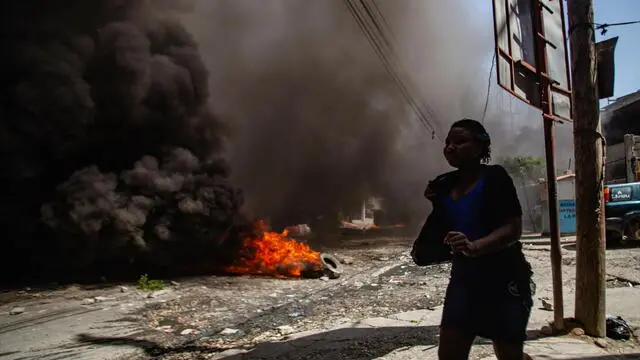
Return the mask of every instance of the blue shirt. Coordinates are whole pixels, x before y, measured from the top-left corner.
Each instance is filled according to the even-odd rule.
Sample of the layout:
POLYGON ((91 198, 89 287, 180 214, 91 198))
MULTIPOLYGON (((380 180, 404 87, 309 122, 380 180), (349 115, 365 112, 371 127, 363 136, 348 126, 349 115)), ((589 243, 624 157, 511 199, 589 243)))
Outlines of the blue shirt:
MULTIPOLYGON (((464 233, 470 241, 474 241, 486 235, 487 231, 485 224, 483 224, 481 211, 482 207, 482 195, 484 188, 484 178, 481 178, 471 190, 455 201, 449 194, 444 202, 448 219, 452 225, 452 231, 464 233)), ((456 255, 452 261, 452 277, 465 276, 472 276, 475 272, 475 267, 472 260, 463 255, 456 255)))

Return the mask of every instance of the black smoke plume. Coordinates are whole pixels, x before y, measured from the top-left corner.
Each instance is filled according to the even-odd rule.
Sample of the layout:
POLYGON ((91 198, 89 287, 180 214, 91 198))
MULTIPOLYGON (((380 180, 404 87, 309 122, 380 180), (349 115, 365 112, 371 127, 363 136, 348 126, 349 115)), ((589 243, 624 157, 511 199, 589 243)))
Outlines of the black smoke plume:
MULTIPOLYGON (((197 10, 184 20, 201 45, 203 57, 211 72, 211 88, 219 110, 232 119, 233 141, 229 144, 228 153, 233 166, 232 178, 246 193, 247 210, 272 218, 274 228, 289 223, 307 223, 323 217, 329 226, 334 226, 339 212, 349 216, 357 212, 366 196, 377 195, 384 197, 387 211, 403 221, 424 219, 426 202, 420 195, 429 177, 443 170, 441 144, 422 128, 393 80, 342 1, 336 0, 318 2, 229 0, 207 1, 196 1, 197 10)), ((384 4, 385 21, 396 31, 397 52, 391 55, 401 69, 403 46, 415 47, 415 43, 435 43, 438 37, 437 24, 425 24, 423 38, 409 39, 402 27, 407 15, 416 10, 408 0, 384 4)), ((433 60, 443 57, 435 52, 425 52, 420 68, 430 68, 436 73, 440 64, 433 60)), ((445 92, 428 99, 430 104, 443 110, 455 99, 445 92)), ((406 75, 425 89, 451 85, 423 82, 420 75, 410 70, 406 75)), ((455 120, 455 114, 451 112, 442 118, 430 118, 436 125, 455 120)), ((420 20, 428 22, 436 15, 423 12, 420 20)), ((422 10, 428 7, 413 2, 422 10)), ((442 138, 444 133, 438 128, 438 135, 442 138)))
POLYGON ((63 1, 28 0, 2 2, 1 17, 3 54, 1 62, 0 185, 0 231, 2 274, 9 278, 28 277, 33 272, 66 271, 73 274, 95 269, 102 273, 129 271, 132 267, 164 269, 209 257, 211 266, 222 260, 214 256, 219 246, 231 246, 232 234, 242 222, 238 214, 242 201, 239 191, 227 184, 228 168, 219 156, 225 128, 212 111, 209 102, 208 75, 194 40, 178 20, 177 12, 191 7, 183 1, 123 0, 71 0, 63 1))
MULTIPOLYGON (((495 67, 491 73, 491 88, 487 91, 494 37, 490 3, 458 0, 444 1, 401 0, 385 1, 351 1, 355 5, 366 3, 386 35, 386 41, 394 49, 388 53, 406 82, 415 85, 411 94, 422 104, 439 138, 432 139, 431 129, 423 128, 342 0, 308 1, 282 0, 197 0, 194 13, 185 16, 185 23, 201 46, 204 61, 211 72, 210 86, 217 109, 232 121, 233 140, 226 149, 233 166, 232 179, 246 194, 247 208, 285 223, 304 222, 323 214, 335 220, 337 212, 356 212, 366 195, 382 195, 388 214, 405 223, 423 221, 428 211, 427 201, 421 196, 428 179, 447 169, 442 156, 442 142, 450 124, 463 117, 484 119, 493 139, 495 159, 516 154, 544 154, 540 113, 508 97, 497 85, 495 67), (483 110, 488 95, 489 103, 487 114, 483 110)), ((571 149, 558 130, 558 156, 564 164, 568 157, 560 153, 563 148, 571 149)))
MULTIPOLYGON (((29 277, 31 272, 79 274, 89 269, 102 273, 143 269, 175 269, 191 258, 212 267, 226 262, 212 253, 232 256, 247 222, 239 211, 245 198, 244 211, 272 219, 274 227, 334 216, 357 207, 368 195, 383 195, 388 211, 404 222, 424 220, 429 203, 421 195, 428 179, 447 169, 441 154, 442 144, 423 129, 342 1, 244 0, 9 0, 0 5, 2 55, 0 59, 0 269, 6 278, 29 277), (245 192, 244 198, 228 179, 245 192)), ((489 14, 480 12, 475 1, 377 1, 395 49, 393 55, 419 90, 412 95, 426 103, 439 138, 443 139, 450 123, 462 117, 482 118, 493 37, 489 14)), ((521 107, 515 129, 512 115, 495 108, 495 84, 487 117, 497 156, 540 147, 523 131, 515 138, 523 124, 539 124, 539 115, 521 107)))

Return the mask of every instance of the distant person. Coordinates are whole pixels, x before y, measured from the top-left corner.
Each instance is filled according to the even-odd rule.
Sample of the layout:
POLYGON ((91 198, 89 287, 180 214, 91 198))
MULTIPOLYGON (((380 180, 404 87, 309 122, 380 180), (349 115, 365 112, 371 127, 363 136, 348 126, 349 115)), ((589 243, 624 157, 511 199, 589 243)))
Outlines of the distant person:
POLYGON ((525 259, 520 241, 522 230, 522 212, 513 181, 504 168, 498 165, 486 165, 490 159, 490 138, 483 125, 475 120, 464 119, 453 123, 446 139, 444 155, 448 163, 457 170, 439 176, 429 183, 424 195, 433 203, 433 209, 413 246, 412 256, 417 265, 421 266, 452 260, 450 282, 446 292, 440 330, 439 359, 459 360, 468 358, 471 347, 476 336, 492 339, 497 359, 504 360, 531 359, 522 351, 532 304, 533 287, 531 266, 525 259))

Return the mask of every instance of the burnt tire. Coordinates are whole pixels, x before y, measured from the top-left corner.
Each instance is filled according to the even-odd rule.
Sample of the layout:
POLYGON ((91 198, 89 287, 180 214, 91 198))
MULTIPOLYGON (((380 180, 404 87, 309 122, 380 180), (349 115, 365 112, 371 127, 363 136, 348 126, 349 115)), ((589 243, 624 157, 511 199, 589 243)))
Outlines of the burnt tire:
POLYGON ((339 261, 335 256, 325 253, 320 254, 320 259, 325 268, 324 271, 325 275, 331 279, 336 279, 340 277, 343 271, 342 266, 339 261))

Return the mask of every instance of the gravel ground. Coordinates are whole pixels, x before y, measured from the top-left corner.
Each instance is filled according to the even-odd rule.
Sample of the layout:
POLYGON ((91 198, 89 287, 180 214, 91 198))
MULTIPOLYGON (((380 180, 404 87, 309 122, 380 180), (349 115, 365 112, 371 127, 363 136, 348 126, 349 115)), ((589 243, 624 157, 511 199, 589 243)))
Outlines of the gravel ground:
MULTIPOLYGON (((410 241, 400 239, 391 241, 379 240, 385 244, 381 248, 376 240, 356 243, 352 248, 333 249, 332 253, 342 260, 345 274, 338 280, 302 279, 287 280, 256 277, 215 277, 203 278, 185 285, 189 289, 182 290, 179 298, 147 308, 141 315, 149 328, 160 332, 181 333, 189 328, 198 331, 193 344, 218 349, 252 345, 266 341, 280 339, 291 333, 323 328, 327 328, 360 319, 390 315, 395 313, 432 307, 441 304, 448 279, 450 265, 446 264, 422 268, 412 265, 407 250, 410 241)), ((156 336, 156 340, 166 346, 172 344, 173 335, 156 336)))
MULTIPOLYGON (((442 303, 450 269, 448 264, 420 267, 413 265, 408 253, 412 240, 408 238, 376 238, 344 241, 339 247, 315 249, 334 254, 343 262, 344 272, 342 277, 336 280, 306 279, 280 279, 251 276, 204 276, 178 280, 163 290, 149 296, 135 289, 135 284, 116 284, 95 287, 75 286, 54 290, 30 290, 0 293, 0 307, 7 308, 22 306, 28 309, 35 304, 51 305, 98 296, 109 297, 110 307, 138 304, 137 310, 127 316, 128 320, 144 330, 133 337, 114 339, 88 337, 80 340, 90 344, 111 345, 132 345, 145 350, 145 355, 139 359, 205 359, 220 351, 232 348, 250 348, 260 343, 284 339, 290 334, 304 331, 334 328, 340 324, 436 306, 442 303)), ((638 272, 636 268, 640 262, 640 247, 607 250, 607 287, 624 287, 637 285, 638 272)), ((552 297, 552 286, 549 262, 549 243, 547 239, 527 238, 523 240, 526 254, 534 269, 537 286, 536 298, 552 297)), ((565 286, 565 299, 572 297, 575 280, 575 246, 572 238, 563 239, 563 282, 565 286)), ((397 348, 405 343, 419 342, 421 334, 406 334, 399 338, 376 337, 361 346, 370 347, 373 351, 397 348)))

